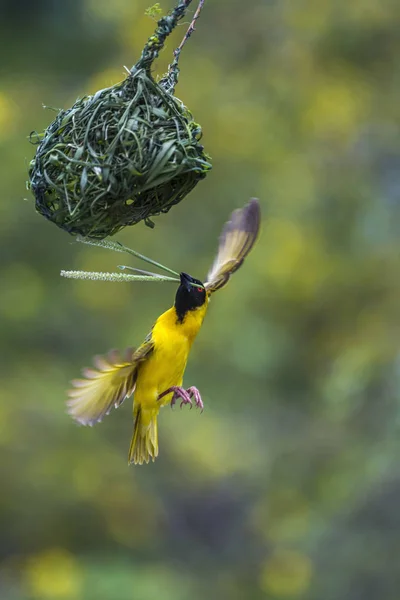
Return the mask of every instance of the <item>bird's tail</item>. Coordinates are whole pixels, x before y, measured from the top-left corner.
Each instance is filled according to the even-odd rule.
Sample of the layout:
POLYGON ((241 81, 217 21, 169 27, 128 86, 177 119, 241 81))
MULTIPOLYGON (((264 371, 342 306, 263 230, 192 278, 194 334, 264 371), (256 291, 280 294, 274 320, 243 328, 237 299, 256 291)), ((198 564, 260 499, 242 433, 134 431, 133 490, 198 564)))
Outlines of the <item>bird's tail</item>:
POLYGON ((158 455, 158 434, 157 419, 158 411, 142 409, 139 405, 134 411, 134 430, 129 452, 128 463, 139 464, 148 463, 151 458, 153 462, 158 455))

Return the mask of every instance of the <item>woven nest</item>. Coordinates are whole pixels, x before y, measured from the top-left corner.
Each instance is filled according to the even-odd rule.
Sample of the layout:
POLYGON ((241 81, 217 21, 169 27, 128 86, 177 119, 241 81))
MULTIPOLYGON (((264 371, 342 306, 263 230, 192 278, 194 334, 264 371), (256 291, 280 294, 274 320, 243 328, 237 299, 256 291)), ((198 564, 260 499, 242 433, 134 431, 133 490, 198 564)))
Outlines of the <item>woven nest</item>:
MULTIPOLYGON (((168 74, 157 84, 150 73, 151 65, 169 34, 184 14, 190 0, 179 3, 172 13, 159 21, 157 29, 146 45, 141 58, 123 82, 79 100, 68 111, 60 111, 56 118, 41 136, 35 157, 30 166, 29 185, 35 195, 37 211, 67 232, 101 239, 114 234, 125 226, 135 224, 143 220, 152 227, 150 217, 166 212, 185 197, 206 174, 211 167, 210 160, 200 143, 201 127, 194 121, 191 113, 173 94, 179 71, 177 65, 178 54, 168 74)), ((38 134, 31 134, 32 142, 38 139, 38 134)))

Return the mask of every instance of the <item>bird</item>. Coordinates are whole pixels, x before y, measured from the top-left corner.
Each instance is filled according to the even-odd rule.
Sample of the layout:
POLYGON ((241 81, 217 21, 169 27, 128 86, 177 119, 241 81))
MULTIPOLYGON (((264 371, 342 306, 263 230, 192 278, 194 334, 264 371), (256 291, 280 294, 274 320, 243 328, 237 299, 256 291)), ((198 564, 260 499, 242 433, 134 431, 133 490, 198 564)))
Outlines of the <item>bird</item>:
POLYGON ((203 323, 211 295, 225 286, 234 272, 240 267, 255 243, 259 230, 261 217, 259 200, 253 198, 241 209, 236 209, 222 230, 215 260, 209 270, 205 283, 184 272, 180 272, 180 279, 173 306, 159 316, 145 340, 137 349, 129 348, 122 353, 114 349, 104 356, 94 356, 94 368, 82 369, 83 378, 73 380, 68 394, 67 409, 73 419, 83 425, 94 425, 110 412, 113 406, 117 408, 129 397, 133 395, 133 433, 128 456, 128 464, 140 464, 152 462, 159 454, 157 417, 161 407, 179 401, 181 408, 185 405, 195 406, 202 410, 204 406, 199 390, 194 386, 187 388, 182 387, 184 373, 191 347, 203 323))

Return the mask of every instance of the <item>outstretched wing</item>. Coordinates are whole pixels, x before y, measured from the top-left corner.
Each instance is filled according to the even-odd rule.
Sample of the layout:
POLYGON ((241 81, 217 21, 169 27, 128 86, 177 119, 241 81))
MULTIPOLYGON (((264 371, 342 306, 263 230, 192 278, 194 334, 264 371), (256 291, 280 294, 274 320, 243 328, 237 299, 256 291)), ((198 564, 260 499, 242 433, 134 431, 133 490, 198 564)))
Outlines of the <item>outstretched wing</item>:
POLYGON ((230 277, 241 265, 255 243, 259 231, 260 221, 260 206, 258 200, 253 198, 244 208, 235 210, 232 214, 230 220, 225 225, 219 239, 219 246, 216 258, 207 276, 207 280, 205 286, 209 293, 212 293, 226 285, 230 277))
POLYGON ((97 356, 93 359, 95 368, 85 368, 82 372, 84 378, 71 381, 73 387, 68 393, 69 398, 67 402, 68 412, 75 420, 84 425, 92 425, 102 420, 105 415, 109 413, 113 405, 117 408, 121 405, 125 398, 131 396, 135 389, 138 370, 138 366, 143 362, 148 359, 153 350, 154 346, 150 336, 135 352, 132 348, 127 349, 123 356, 116 350, 111 351, 105 356, 97 356))

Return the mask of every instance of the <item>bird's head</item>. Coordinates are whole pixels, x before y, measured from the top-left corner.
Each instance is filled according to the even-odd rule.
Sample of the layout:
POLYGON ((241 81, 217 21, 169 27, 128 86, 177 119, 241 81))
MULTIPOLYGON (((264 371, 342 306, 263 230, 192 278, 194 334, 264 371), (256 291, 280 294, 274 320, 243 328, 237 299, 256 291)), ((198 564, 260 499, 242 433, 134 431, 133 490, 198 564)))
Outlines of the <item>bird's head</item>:
POLYGON ((206 302, 207 296, 204 284, 200 281, 183 272, 180 275, 180 285, 177 291, 175 299, 175 307, 179 320, 183 320, 186 313, 202 306, 206 302))

